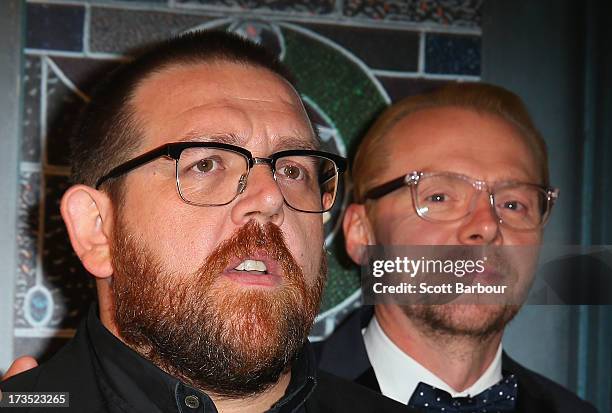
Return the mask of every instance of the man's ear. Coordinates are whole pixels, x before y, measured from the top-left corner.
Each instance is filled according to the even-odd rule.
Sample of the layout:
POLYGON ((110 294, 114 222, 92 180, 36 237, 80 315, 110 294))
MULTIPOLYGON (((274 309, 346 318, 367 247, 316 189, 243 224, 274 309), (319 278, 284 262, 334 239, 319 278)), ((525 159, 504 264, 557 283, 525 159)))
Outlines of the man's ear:
POLYGON ((361 265, 365 263, 366 255, 366 246, 375 244, 375 239, 369 219, 367 215, 365 205, 352 203, 345 210, 343 221, 343 229, 345 240, 345 247, 348 254, 354 262, 361 265))
POLYGON ((109 238, 113 223, 112 203, 106 194, 91 187, 83 185, 76 185, 69 188, 62 197, 60 210, 67 229, 72 246, 77 255, 88 272, 100 279, 110 277, 113 273, 110 256, 109 238))

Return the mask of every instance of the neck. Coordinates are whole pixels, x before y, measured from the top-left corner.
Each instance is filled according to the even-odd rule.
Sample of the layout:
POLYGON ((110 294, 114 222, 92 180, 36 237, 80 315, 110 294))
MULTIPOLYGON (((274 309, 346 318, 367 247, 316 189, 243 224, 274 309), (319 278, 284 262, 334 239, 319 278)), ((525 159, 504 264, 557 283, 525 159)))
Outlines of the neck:
POLYGON ((499 332, 485 338, 477 338, 437 333, 432 331, 407 317, 400 307, 396 305, 376 305, 375 310, 376 318, 382 329, 392 342, 401 350, 438 377, 459 393, 476 383, 493 361, 502 338, 503 332, 499 332))
POLYGON ((291 373, 287 372, 280 376, 280 380, 263 393, 240 399, 234 399, 222 398, 211 395, 217 409, 221 413, 260 413, 268 410, 279 400, 283 397, 291 379, 291 373))

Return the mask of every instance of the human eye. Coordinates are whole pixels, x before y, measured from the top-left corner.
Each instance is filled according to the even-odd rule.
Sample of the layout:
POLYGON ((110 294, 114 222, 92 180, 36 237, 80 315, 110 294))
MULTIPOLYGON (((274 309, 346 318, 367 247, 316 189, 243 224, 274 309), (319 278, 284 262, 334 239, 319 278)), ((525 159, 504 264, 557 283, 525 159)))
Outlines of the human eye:
POLYGON ((436 203, 442 203, 446 202, 450 200, 450 198, 448 194, 437 192, 439 193, 434 193, 425 197, 425 201, 427 202, 436 203))
POLYGON ((499 206, 505 210, 520 213, 518 212, 523 213, 527 211, 527 206, 523 203, 517 200, 507 200, 509 201, 505 201, 499 206))
POLYGON ((305 175, 305 171, 298 165, 292 164, 288 164, 282 166, 278 172, 284 177, 288 179, 295 180, 303 180, 305 175))
POLYGON ((221 159, 217 157, 209 157, 207 158, 203 158, 196 161, 191 164, 189 170, 198 174, 208 174, 213 173, 222 169, 223 169, 223 165, 221 159))
POLYGON ((460 201, 461 197, 460 193, 452 187, 447 185, 427 185, 429 186, 420 189, 420 197, 419 197, 421 201, 430 204, 446 204, 460 201))
POLYGON ((528 187, 517 186, 503 189, 496 194, 496 207, 501 210, 508 213, 513 213, 525 215, 530 213, 535 210, 538 203, 538 192, 528 187))
POLYGON ((310 181, 316 170, 316 160, 313 160, 308 157, 292 157, 288 158, 282 158, 277 162, 276 169, 277 176, 281 177, 288 181, 298 182, 303 181, 310 181))

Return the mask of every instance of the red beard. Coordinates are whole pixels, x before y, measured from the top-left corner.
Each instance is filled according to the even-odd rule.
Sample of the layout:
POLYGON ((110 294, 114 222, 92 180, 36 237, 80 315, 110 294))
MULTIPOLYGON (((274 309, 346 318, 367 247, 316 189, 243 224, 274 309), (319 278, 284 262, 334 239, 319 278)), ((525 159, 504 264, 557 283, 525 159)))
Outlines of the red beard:
POLYGON ((259 393, 278 381, 280 374, 287 370, 303 346, 319 306, 327 271, 325 254, 322 254, 320 269, 312 285, 307 285, 305 276, 286 245, 280 228, 269 222, 264 228, 254 221, 250 221, 217 247, 194 274, 178 275, 169 271, 145 245, 126 231, 126 224, 118 217, 112 245, 114 318, 122 339, 131 347, 165 371, 192 386, 223 397, 236 397, 259 393), (273 289, 239 289, 220 277, 231 260, 248 258, 257 252, 266 254, 269 258, 277 261, 282 271, 283 283, 273 289))

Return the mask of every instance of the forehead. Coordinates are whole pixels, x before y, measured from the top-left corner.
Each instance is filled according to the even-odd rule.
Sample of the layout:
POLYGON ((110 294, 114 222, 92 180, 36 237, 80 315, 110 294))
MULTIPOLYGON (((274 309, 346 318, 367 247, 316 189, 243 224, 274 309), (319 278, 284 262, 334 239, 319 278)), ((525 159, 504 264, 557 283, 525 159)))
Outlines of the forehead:
POLYGON ((518 130, 502 118, 495 115, 476 112, 472 110, 449 107, 422 110, 411 114, 396 123, 383 140, 389 155, 387 162, 387 169, 384 174, 386 178, 390 179, 414 170, 455 172, 491 182, 509 180, 540 182, 537 162, 533 153, 518 130))
POLYGON ((267 143, 270 147, 288 140, 292 146, 301 142, 307 147, 315 144, 314 136, 301 101, 295 90, 285 79, 266 69, 241 64, 224 62, 211 63, 174 66, 155 73, 146 78, 136 89, 131 102, 137 121, 144 133, 143 146, 149 149, 171 141, 207 139, 216 135, 231 135, 236 143, 245 146, 267 143))

